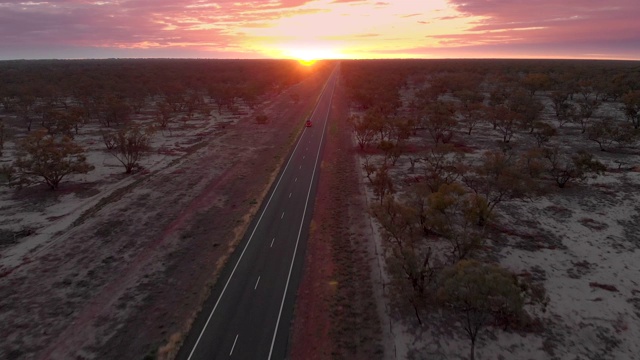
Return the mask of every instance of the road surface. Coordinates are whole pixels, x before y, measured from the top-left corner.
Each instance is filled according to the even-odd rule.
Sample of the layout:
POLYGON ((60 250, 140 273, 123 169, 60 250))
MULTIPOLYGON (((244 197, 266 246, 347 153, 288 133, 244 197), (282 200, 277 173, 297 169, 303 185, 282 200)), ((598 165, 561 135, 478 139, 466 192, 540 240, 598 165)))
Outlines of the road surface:
POLYGON ((299 284, 320 167, 323 145, 332 98, 338 72, 336 68, 325 85, 311 117, 313 126, 305 127, 294 149, 261 208, 242 241, 221 274, 204 309, 198 317, 178 355, 178 359, 198 360, 209 359, 285 359, 289 349, 289 332, 296 292, 299 284))

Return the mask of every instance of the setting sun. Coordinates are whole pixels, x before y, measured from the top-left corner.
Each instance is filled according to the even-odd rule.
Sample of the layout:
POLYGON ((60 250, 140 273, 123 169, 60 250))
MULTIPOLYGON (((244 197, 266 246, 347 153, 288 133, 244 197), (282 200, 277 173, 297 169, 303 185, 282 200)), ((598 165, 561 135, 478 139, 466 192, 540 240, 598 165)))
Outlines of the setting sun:
POLYGON ((344 58, 339 52, 320 44, 308 45, 286 45, 282 46, 283 50, 283 55, 290 58, 297 59, 302 62, 307 62, 319 60, 333 59, 344 58))
POLYGON ((316 60, 312 59, 299 59, 298 61, 301 65, 306 66, 313 66, 311 65, 315 64, 316 60))

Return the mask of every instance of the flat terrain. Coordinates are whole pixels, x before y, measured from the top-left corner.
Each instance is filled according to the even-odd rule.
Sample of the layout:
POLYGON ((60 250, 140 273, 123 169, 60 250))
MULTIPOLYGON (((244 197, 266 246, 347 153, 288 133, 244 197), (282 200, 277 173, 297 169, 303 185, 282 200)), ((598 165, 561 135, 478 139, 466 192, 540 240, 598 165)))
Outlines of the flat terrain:
POLYGON ((287 357, 289 350, 289 332, 298 285, 300 280, 320 169, 326 132, 329 122, 329 114, 338 72, 335 67, 308 119, 314 126, 305 126, 262 206, 238 247, 224 269, 179 353, 177 358, 194 360, 231 357, 237 359, 281 359, 287 357))
POLYGON ((221 267, 242 236, 310 111, 325 79, 311 76, 308 80, 266 100, 255 109, 269 116, 268 124, 256 125, 254 113, 247 110, 195 118, 183 124, 173 124, 172 132, 156 133, 152 145, 154 154, 142 160, 143 170, 127 177, 114 159, 102 151, 97 129, 83 128, 85 135, 76 138, 89 148, 89 161, 100 164, 93 173, 68 178, 55 193, 40 185, 20 190, 3 189, 1 212, 3 231, 0 288, 0 357, 8 359, 139 358, 150 356, 171 357, 213 284, 221 267), (297 93, 301 101, 292 101, 292 93, 297 93))
MULTIPOLYGON (((475 359, 637 359, 640 352, 640 267, 638 261, 640 230, 638 224, 640 176, 638 141, 622 146, 614 146, 602 152, 596 143, 588 140, 576 123, 558 123, 548 91, 539 91, 535 96, 544 106, 540 119, 558 130, 549 143, 568 153, 584 150, 604 164, 607 170, 601 175, 591 174, 583 181, 574 181, 561 188, 550 178, 540 179, 544 189, 541 194, 502 202, 496 208, 496 216, 487 233, 486 240, 476 257, 492 263, 497 263, 521 277, 543 285, 550 300, 545 311, 529 309, 538 321, 528 329, 489 327, 480 332, 475 359)), ((385 281, 385 297, 379 297, 379 307, 387 310, 381 321, 388 321, 397 359, 464 359, 469 357, 470 341, 462 329, 462 321, 442 310, 421 312, 422 324, 418 322, 406 296, 393 288, 394 281, 388 263, 392 245, 384 240, 384 231, 377 221, 372 220, 378 235, 371 237, 372 243, 378 242, 386 250, 378 254, 385 281)), ((390 169, 396 199, 405 199, 413 184, 424 180, 428 173, 424 162, 410 162, 424 157, 434 144, 426 128, 418 128, 407 139, 404 152, 390 169)), ((464 154, 466 164, 477 163, 486 150, 499 152, 503 143, 500 130, 493 127, 489 118, 482 118, 470 136, 462 120, 453 129, 452 145, 464 154)), ((593 116, 592 123, 605 118, 620 124, 627 122, 621 102, 609 101, 601 105, 593 116)), ((359 150, 354 138, 352 146, 360 155, 359 160, 361 170, 367 163, 382 164, 385 157, 375 144, 364 150, 359 150)), ((509 146, 513 154, 519 154, 527 149, 537 147, 528 131, 516 130, 509 146)), ((411 103, 418 97, 416 84, 409 79, 401 90, 400 116, 410 114, 411 103)), ((367 196, 371 204, 380 200, 362 169, 359 176, 367 186, 367 196)), ((441 101, 455 103, 459 101, 449 93, 440 96, 441 101)), ((432 241, 429 245, 443 254, 447 247, 432 241)), ((364 114, 361 108, 353 106, 350 113, 355 116, 364 114)))
POLYGON ((355 149, 353 145, 350 126, 347 122, 349 104, 344 92, 343 82, 339 80, 333 99, 314 212, 307 248, 303 277, 298 294, 292 332, 291 358, 300 360, 315 359, 378 359, 389 358, 392 349, 384 349, 382 335, 383 331, 378 312, 375 294, 382 284, 372 282, 374 268, 370 262, 375 259, 371 246, 371 230, 366 201, 360 182, 355 149))

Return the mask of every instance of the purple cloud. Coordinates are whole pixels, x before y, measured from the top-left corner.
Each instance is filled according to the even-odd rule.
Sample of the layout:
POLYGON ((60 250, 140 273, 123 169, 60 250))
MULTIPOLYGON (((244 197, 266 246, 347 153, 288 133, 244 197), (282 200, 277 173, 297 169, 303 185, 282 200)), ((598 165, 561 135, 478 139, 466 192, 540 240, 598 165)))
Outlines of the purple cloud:
POLYGON ((277 19, 309 2, 309 0, 282 0, 277 2, 224 0, 215 2, 202 0, 130 0, 114 1, 61 0, 45 2, 0 1, 0 58, 15 58, 14 52, 25 50, 25 44, 34 47, 49 47, 56 45, 60 48, 89 47, 132 48, 157 47, 173 47, 212 48, 233 47, 239 36, 231 30, 230 24, 258 27, 266 21, 277 19), (256 9, 264 12, 247 11, 256 9))
POLYGON ((551 0, 527 1, 499 0, 450 0, 450 4, 463 14, 469 16, 479 16, 485 18, 474 25, 465 36, 454 35, 449 38, 459 43, 466 41, 471 45, 483 39, 487 42, 499 42, 506 38, 519 42, 540 43, 563 43, 575 41, 597 41, 625 39, 630 40, 640 38, 640 7, 637 0, 610 0, 605 2, 593 0, 567 0, 563 1, 551 0))

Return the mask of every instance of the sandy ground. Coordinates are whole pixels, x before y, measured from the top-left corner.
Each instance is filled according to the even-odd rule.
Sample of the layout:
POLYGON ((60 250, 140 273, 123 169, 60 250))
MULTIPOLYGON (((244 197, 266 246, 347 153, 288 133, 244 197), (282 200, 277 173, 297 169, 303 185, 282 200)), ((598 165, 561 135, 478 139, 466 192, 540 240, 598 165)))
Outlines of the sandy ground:
MULTIPOLYGON (((638 223, 640 207, 640 174, 637 170, 637 149, 622 149, 612 152, 600 152, 596 144, 585 139, 576 124, 567 124, 559 130, 560 135, 551 141, 567 149, 587 149, 609 168, 605 174, 581 183, 571 183, 563 190, 551 183, 547 194, 529 201, 512 201, 500 205, 495 226, 488 239, 487 255, 516 273, 543 283, 551 300, 545 313, 536 313, 542 324, 541 330, 528 333, 489 328, 480 334, 475 359, 640 359, 640 264, 638 260, 640 229, 638 223), (626 164, 620 169, 617 161, 626 164)), ((383 322, 389 321, 392 353, 387 352, 386 358, 403 359, 467 359, 470 342, 457 323, 437 313, 429 314, 425 326, 419 326, 412 313, 403 311, 397 303, 397 293, 378 297, 379 308, 385 310, 381 317, 383 322)), ((489 124, 482 124, 468 137, 461 128, 454 140, 464 143, 472 152, 469 156, 475 157, 485 150, 495 148, 499 137, 489 124)), ((612 115, 624 122, 619 104, 603 104, 597 116, 612 115)), ((406 156, 400 158, 394 171, 399 182, 406 174, 410 164, 406 156)), ((522 145, 532 141, 530 136, 519 133, 511 141, 522 145)), ((544 120, 555 122, 549 102, 545 101, 544 120)), ((419 132, 410 140, 418 146, 426 134, 419 132)), ((380 233, 372 238, 371 247, 380 246, 380 233)), ((370 188, 365 191, 371 202, 375 198, 370 188)), ((378 263, 384 264, 384 254, 379 252, 378 263)), ((381 280, 387 281, 383 264, 381 280)), ((359 174, 366 184, 365 173, 359 174)), ((412 95, 407 90, 405 101, 412 95)))
POLYGON ((89 160, 97 169, 87 174, 69 177, 55 193, 40 185, 19 190, 1 189, 0 204, 2 239, 0 252, 0 359, 113 359, 154 357, 162 346, 161 355, 171 354, 206 297, 219 269, 242 235, 302 125, 302 120, 310 112, 323 83, 324 78, 312 77, 307 81, 265 101, 260 107, 271 119, 267 125, 257 125, 250 110, 242 107, 239 113, 197 117, 183 125, 176 122, 171 132, 155 133, 153 141, 153 154, 142 161, 143 170, 127 177, 113 158, 103 152, 97 128, 85 126, 77 140, 89 149, 89 160), (290 92, 298 93, 302 101, 293 104, 290 92))

